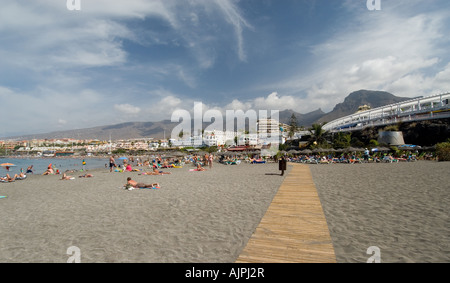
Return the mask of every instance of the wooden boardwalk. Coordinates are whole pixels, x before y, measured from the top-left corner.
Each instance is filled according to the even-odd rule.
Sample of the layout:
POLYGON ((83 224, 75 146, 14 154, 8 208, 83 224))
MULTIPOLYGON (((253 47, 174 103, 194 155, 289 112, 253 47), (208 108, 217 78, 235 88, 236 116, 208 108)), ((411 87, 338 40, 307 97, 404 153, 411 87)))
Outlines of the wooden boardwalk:
POLYGON ((312 179, 308 165, 292 164, 293 168, 285 179, 269 208, 244 249, 238 258, 236 263, 335 263, 336 259, 327 224, 316 188, 312 179))

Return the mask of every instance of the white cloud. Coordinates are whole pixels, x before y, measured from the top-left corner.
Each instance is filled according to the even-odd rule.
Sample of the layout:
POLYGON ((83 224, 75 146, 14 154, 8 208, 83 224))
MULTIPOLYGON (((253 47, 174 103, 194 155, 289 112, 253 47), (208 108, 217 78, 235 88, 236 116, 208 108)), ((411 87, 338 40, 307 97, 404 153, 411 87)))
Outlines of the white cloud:
MULTIPOLYGON (((353 1, 347 1, 343 4, 355 15, 330 38, 319 44, 311 47, 312 61, 310 68, 305 68, 308 72, 296 74, 280 82, 262 86, 261 89, 275 89, 284 93, 302 93, 308 99, 306 105, 315 108, 320 107, 328 112, 337 103, 341 102, 349 93, 361 89, 383 90, 392 91, 394 95, 412 97, 433 95, 439 89, 444 89, 449 86, 445 80, 438 80, 439 73, 446 74, 447 67, 441 65, 450 61, 448 52, 444 51, 448 45, 449 39, 446 35, 448 31, 448 23, 450 19, 450 10, 442 9, 422 12, 418 7, 418 1, 403 1, 384 3, 382 11, 368 11, 353 1)), ((303 106, 303 113, 308 109, 303 106)))
POLYGON ((141 112, 141 109, 138 107, 128 104, 115 104, 113 108, 123 114, 128 115, 135 116, 141 112))

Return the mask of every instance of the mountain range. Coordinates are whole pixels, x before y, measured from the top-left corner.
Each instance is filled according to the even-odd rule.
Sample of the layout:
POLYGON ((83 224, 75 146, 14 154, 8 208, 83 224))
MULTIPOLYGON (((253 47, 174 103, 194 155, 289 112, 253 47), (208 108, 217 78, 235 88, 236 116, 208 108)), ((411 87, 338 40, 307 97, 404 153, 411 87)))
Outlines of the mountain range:
MULTIPOLYGON (((129 139, 148 138, 150 137, 156 139, 169 138, 173 129, 180 123, 172 123, 169 119, 157 122, 133 122, 81 129, 62 131, 40 134, 11 137, 7 139, 25 140, 36 139, 57 139, 64 138, 109 140, 111 136, 112 140, 129 139)), ((331 112, 325 113, 320 109, 304 114, 296 112, 292 110, 284 110, 279 112, 280 123, 290 124, 289 123, 293 113, 296 117, 298 126, 308 127, 315 123, 319 123, 328 122, 341 117, 357 112, 359 107, 363 105, 367 105, 373 108, 400 102, 411 99, 412 98, 399 97, 387 92, 382 91, 360 90, 348 95, 342 103, 337 104, 331 112)), ((205 128, 209 125, 204 123, 203 126, 205 128)))

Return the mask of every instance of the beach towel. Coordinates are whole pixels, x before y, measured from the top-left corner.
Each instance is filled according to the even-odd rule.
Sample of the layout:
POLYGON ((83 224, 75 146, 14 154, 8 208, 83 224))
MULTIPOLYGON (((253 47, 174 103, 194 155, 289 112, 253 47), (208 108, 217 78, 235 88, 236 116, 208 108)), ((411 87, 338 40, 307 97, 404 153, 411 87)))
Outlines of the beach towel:
POLYGON ((7 198, 6 196, 0 196, 0 199, 7 198))
MULTIPOLYGON (((130 191, 137 189, 137 188, 132 187, 130 186, 131 187, 125 186, 127 187, 122 187, 122 189, 130 191)), ((151 188, 138 188, 141 189, 160 189, 160 187, 153 187, 151 188)))

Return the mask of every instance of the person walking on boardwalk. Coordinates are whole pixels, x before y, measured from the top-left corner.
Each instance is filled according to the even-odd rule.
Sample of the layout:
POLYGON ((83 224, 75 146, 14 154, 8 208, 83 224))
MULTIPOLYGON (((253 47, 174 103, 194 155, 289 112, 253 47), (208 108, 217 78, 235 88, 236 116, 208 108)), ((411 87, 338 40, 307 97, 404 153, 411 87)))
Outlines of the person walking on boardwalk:
POLYGON ((284 156, 283 155, 279 161, 279 169, 281 172, 281 176, 283 176, 287 166, 286 167, 287 163, 286 160, 284 156))

